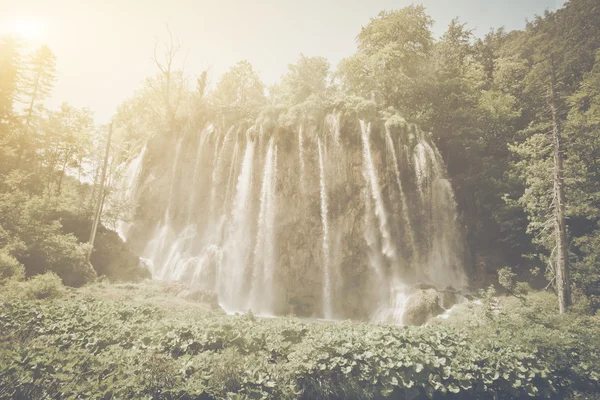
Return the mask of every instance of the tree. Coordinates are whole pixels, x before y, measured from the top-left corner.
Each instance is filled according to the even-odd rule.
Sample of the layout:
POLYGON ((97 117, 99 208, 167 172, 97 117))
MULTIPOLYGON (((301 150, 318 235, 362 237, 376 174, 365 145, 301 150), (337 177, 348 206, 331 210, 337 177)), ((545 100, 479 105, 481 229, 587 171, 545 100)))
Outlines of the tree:
POLYGON ((56 184, 54 194, 60 196, 63 180, 69 169, 79 172, 80 177, 83 168, 92 149, 92 142, 95 129, 91 112, 87 109, 77 109, 63 102, 59 111, 49 111, 47 117, 40 125, 38 158, 42 168, 46 173, 46 185, 49 193, 52 185, 56 184))
POLYGON ((566 312, 571 304, 571 292, 569 258, 570 247, 568 242, 569 216, 572 212, 571 205, 578 202, 576 192, 571 193, 572 184, 581 178, 581 172, 574 168, 568 142, 564 144, 563 127, 569 111, 569 104, 566 100, 573 92, 581 76, 581 65, 573 65, 573 59, 580 60, 582 64, 589 64, 581 54, 589 51, 590 39, 597 44, 600 40, 599 31, 585 29, 585 20, 592 21, 594 13, 598 17, 600 9, 585 0, 569 2, 570 7, 539 17, 527 26, 524 54, 531 66, 524 82, 522 97, 523 108, 527 110, 527 116, 530 120, 528 128, 520 132, 526 139, 512 148, 521 160, 515 165, 526 188, 519 201, 529 216, 528 231, 535 236, 533 240, 543 252, 537 256, 550 265, 550 277, 557 287, 560 313, 566 312), (582 39, 580 43, 573 42, 574 36, 582 39), (586 3, 589 7, 585 13, 581 7, 586 3), (574 17, 578 19, 577 23, 571 23, 574 17))
POLYGON ((14 143, 17 120, 13 107, 19 96, 19 84, 21 71, 20 48, 20 43, 15 37, 9 36, 0 37, 0 173, 11 168, 16 144, 14 143))
POLYGON ((383 11, 366 26, 362 28, 357 38, 358 50, 356 54, 340 63, 336 76, 340 78, 342 87, 347 93, 364 97, 368 99, 373 98, 384 107, 393 107, 409 119, 410 113, 420 101, 419 84, 427 79, 427 65, 430 59, 433 42, 431 31, 432 19, 426 14, 423 6, 412 6, 391 12, 383 11))
POLYGON ((20 75, 20 63, 19 42, 15 37, 9 36, 0 37, 0 126, 6 124, 13 115, 13 105, 17 99, 18 95, 18 87, 20 75))
POLYGON ((328 81, 330 69, 328 61, 323 57, 307 57, 301 54, 297 63, 288 65, 288 72, 282 77, 280 86, 277 91, 277 95, 285 103, 291 105, 299 104, 307 99, 312 95, 319 95, 324 93, 328 88, 328 81))
POLYGON ((548 103, 550 108, 552 121, 552 132, 554 148, 553 182, 554 186, 554 212, 556 243, 556 278, 559 302, 559 307, 560 313, 566 313, 571 304, 571 297, 569 263, 569 248, 567 236, 565 216, 565 197, 563 163, 562 137, 558 119, 558 109, 556 97, 556 75, 554 61, 551 55, 551 78, 548 103))
POLYGON ((167 126, 172 133, 177 127, 177 118, 186 89, 186 83, 184 78, 183 67, 180 69, 176 69, 174 64, 177 56, 181 49, 181 45, 179 39, 174 36, 167 25, 167 30, 169 38, 162 47, 158 45, 158 39, 155 43, 153 55, 152 59, 160 72, 155 80, 149 80, 147 84, 154 85, 154 89, 161 94, 164 105, 164 111, 166 115, 167 126), (160 56, 159 51, 162 53, 160 56))
POLYGON ((244 60, 239 62, 223 75, 218 83, 216 88, 212 95, 213 104, 217 107, 219 115, 226 123, 230 123, 234 121, 245 122, 253 121, 256 117, 261 107, 265 105, 266 101, 264 90, 264 86, 259 77, 248 61, 244 60))
POLYGON ((89 242, 90 247, 89 251, 87 255, 87 259, 88 263, 89 263, 94 244, 97 231, 100 222, 104 200, 106 179, 107 171, 108 167, 111 143, 112 133, 113 127, 112 122, 109 127, 106 145, 105 155, 102 167, 102 171, 99 188, 98 199, 96 202, 94 219, 90 235, 89 242))
POLYGON ((597 51, 595 66, 584 77, 577 92, 568 98, 569 112, 568 119, 563 126, 565 151, 568 157, 566 166, 572 178, 566 182, 568 186, 569 206, 568 213, 571 244, 571 272, 574 297, 582 295, 590 299, 594 309, 600 308, 600 162, 600 92, 600 51, 597 51))
POLYGON ((30 55, 26 65, 23 80, 23 100, 26 104, 26 108, 24 116, 24 125, 21 130, 17 139, 18 151, 16 166, 19 167, 25 154, 31 155, 35 149, 31 148, 34 141, 35 129, 31 126, 33 117, 35 116, 35 108, 37 104, 48 96, 54 84, 55 76, 55 64, 56 58, 50 49, 44 45, 30 55))
POLYGON ((25 118, 26 124, 29 124, 33 115, 35 106, 39 101, 43 100, 48 96, 54 85, 56 69, 56 57, 48 47, 44 45, 30 55, 27 65, 23 83, 24 87, 24 95, 27 99, 27 108, 25 114, 25 118))

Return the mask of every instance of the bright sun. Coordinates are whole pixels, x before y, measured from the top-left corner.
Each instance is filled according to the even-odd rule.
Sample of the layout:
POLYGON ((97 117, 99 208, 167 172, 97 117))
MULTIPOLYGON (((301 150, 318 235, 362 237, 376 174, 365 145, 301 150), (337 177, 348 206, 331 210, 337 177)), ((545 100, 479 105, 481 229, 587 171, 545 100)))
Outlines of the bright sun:
POLYGON ((13 32, 24 39, 35 39, 40 37, 42 33, 42 26, 40 22, 33 18, 29 18, 23 17, 14 20, 12 28, 13 32))

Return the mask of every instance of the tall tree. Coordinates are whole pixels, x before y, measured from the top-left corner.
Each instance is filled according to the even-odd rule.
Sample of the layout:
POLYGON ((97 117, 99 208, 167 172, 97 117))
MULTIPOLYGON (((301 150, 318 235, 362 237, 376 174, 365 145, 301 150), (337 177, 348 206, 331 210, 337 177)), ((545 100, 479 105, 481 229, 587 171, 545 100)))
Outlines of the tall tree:
POLYGON ((87 158, 92 148, 92 141, 95 127, 91 113, 88 109, 78 109, 63 103, 58 111, 51 111, 40 125, 40 136, 38 156, 38 160, 46 174, 46 185, 49 190, 53 184, 54 194, 59 195, 61 191, 63 180, 69 170, 78 171, 83 170, 85 162, 90 162, 87 158))
POLYGON ((25 112, 25 117, 26 125, 30 123, 34 112, 34 108, 37 103, 43 100, 48 96, 54 85, 56 69, 56 57, 48 46, 43 45, 37 50, 31 54, 27 63, 27 69, 24 78, 24 100, 27 101, 27 108, 25 112))
POLYGON ((98 198, 95 205, 95 213, 92 227, 88 243, 89 243, 90 247, 87 257, 87 260, 89 264, 95 241, 97 230, 100 223, 105 196, 105 187, 110 153, 113 125, 112 122, 109 126, 104 159, 102 167, 102 174, 101 174, 98 198))
POLYGON ((230 123, 234 121, 244 121, 249 122, 255 119, 260 109, 266 103, 265 88, 258 75, 249 62, 245 60, 239 62, 223 75, 217 85, 212 97, 214 103, 218 110, 220 117, 224 119, 226 123, 230 123))
POLYGON ((0 37, 0 124, 5 123, 13 116, 13 103, 17 100, 20 68, 20 63, 19 42, 17 38, 10 36, 0 37))
POLYGON ((566 313, 571 304, 571 296, 569 266, 569 248, 567 236, 565 210, 565 197, 563 163, 563 155, 561 131, 559 126, 558 107, 556 97, 556 86, 557 86, 554 60, 551 54, 551 77, 548 103, 550 108, 552 121, 552 130, 554 149, 553 181, 554 185, 554 212, 556 243, 556 276, 560 313, 566 313))
POLYGON ((328 81, 330 69, 329 62, 323 57, 307 57, 301 54, 298 60, 295 64, 288 65, 288 72, 283 76, 277 93, 285 103, 292 105, 300 103, 304 101, 312 95, 316 95, 323 94, 328 88, 328 81))
POLYGON ((19 84, 21 68, 20 51, 19 53, 20 45, 18 39, 11 36, 0 37, 0 173, 11 168, 13 164, 14 153, 16 145, 15 140, 15 126, 18 121, 15 117, 13 106, 18 99, 19 93, 19 84))
POLYGON ((164 109, 169 130, 172 132, 176 129, 176 119, 181 106, 185 91, 185 80, 183 77, 183 68, 177 69, 175 65, 175 61, 181 49, 181 45, 179 39, 173 35, 168 26, 167 29, 169 39, 160 47, 156 40, 152 59, 160 72, 155 82, 149 82, 158 84, 157 90, 161 93, 164 104, 164 109))
POLYGON ((375 100, 384 107, 393 107, 407 117, 411 117, 410 113, 420 101, 419 84, 427 79, 427 68, 433 45, 431 29, 433 21, 425 12, 425 7, 413 5, 397 11, 383 11, 366 26, 361 31, 357 37, 358 50, 356 54, 342 61, 338 67, 337 74, 341 81, 342 87, 347 93, 375 100))
POLYGON ((53 53, 48 47, 44 45, 30 55, 27 61, 22 83, 23 87, 23 96, 22 100, 26 105, 24 117, 24 125, 21 130, 17 142, 18 148, 18 152, 16 164, 17 168, 20 166, 25 154, 33 154, 34 149, 32 147, 36 130, 32 125, 32 120, 35 115, 36 105, 47 97, 53 87, 55 78, 55 66, 56 58, 53 53))

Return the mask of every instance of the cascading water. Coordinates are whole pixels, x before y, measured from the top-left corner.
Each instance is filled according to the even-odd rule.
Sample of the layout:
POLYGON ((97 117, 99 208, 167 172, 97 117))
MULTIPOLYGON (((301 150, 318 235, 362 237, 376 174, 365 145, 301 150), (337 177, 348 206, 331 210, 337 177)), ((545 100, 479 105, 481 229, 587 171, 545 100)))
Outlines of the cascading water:
POLYGON ((386 135, 386 144, 392 157, 392 161, 396 178, 396 181, 399 193, 399 198, 401 209, 402 220, 405 225, 403 231, 408 237, 413 257, 417 254, 417 250, 413 232, 412 224, 408 210, 408 206, 406 200, 402 184, 400 171, 394 143, 390 133, 389 127, 386 125, 385 129, 386 135))
POLYGON ((391 124, 343 118, 338 113, 328 115, 324 121, 308 120, 292 128, 270 123, 250 127, 209 125, 199 132, 185 132, 176 139, 167 139, 174 157, 167 159, 163 153, 164 142, 149 141, 147 148, 126 167, 124 184, 134 192, 124 195, 137 204, 133 228, 124 231, 135 250, 153 262, 153 277, 160 279, 179 279, 216 292, 222 308, 228 312, 249 310, 262 315, 293 313, 304 316, 368 319, 380 322, 401 323, 407 302, 418 285, 459 288, 467 283, 463 269, 463 248, 453 191, 439 153, 427 135, 398 118, 391 124))
MULTIPOLYGON (((136 198, 135 198, 140 180, 140 177, 142 172, 143 162, 146 152, 146 147, 145 145, 139 155, 126 165, 124 170, 121 191, 120 201, 131 204, 136 204, 136 198)), ((131 224, 129 220, 131 216, 129 214, 126 221, 121 220, 117 222, 116 230, 120 237, 124 240, 127 238, 131 224)))
POLYGON ((238 179, 229 232, 228 240, 225 245, 226 250, 224 264, 218 278, 221 287, 216 288, 225 310, 231 310, 242 309, 245 305, 242 293, 245 289, 244 286, 251 245, 249 238, 251 234, 250 225, 250 202, 252 191, 252 179, 255 145, 253 141, 248 141, 246 147, 240 174, 238 179))
POLYGON ((298 150, 300 166, 300 185, 303 191, 304 191, 305 179, 304 181, 305 172, 304 149, 303 128, 302 125, 299 129, 298 138, 298 150))
POLYGON ((363 150, 364 163, 367 177, 371 191, 371 194, 375 203, 375 209, 379 224, 380 232, 382 236, 383 248, 383 252, 388 258, 393 259, 396 255, 396 251, 394 246, 391 241, 390 233, 387 224, 387 215, 382 198, 381 190, 378 181, 376 170, 371 153, 370 142, 371 124, 360 120, 362 134, 363 150))
POLYGON ((258 229, 254 254, 254 268, 250 298, 250 305, 251 309, 260 314, 274 314, 272 307, 274 303, 273 294, 273 290, 275 271, 275 219, 276 209, 275 188, 277 169, 277 150, 272 137, 269 143, 264 170, 260 202, 260 208, 258 222, 258 229))
POLYGON ((319 165, 320 177, 320 190, 321 216, 323 233, 322 237, 323 259, 323 314, 326 319, 332 318, 332 290, 330 264, 329 237, 328 217, 327 194, 325 178, 325 172, 323 150, 323 148, 320 137, 318 140, 319 165))

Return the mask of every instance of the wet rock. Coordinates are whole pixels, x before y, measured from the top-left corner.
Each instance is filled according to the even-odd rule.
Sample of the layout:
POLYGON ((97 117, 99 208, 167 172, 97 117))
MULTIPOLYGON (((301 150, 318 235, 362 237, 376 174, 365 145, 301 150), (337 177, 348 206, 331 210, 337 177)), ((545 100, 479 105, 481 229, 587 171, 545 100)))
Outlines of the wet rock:
POLYGON ((422 325, 426 323, 431 319, 439 315, 459 302, 462 297, 460 293, 450 288, 440 291, 431 285, 422 284, 413 286, 413 292, 409 297, 407 301, 403 319, 404 324, 409 325, 422 325))

